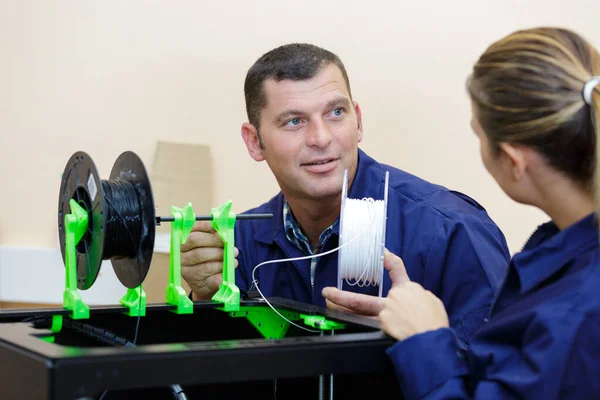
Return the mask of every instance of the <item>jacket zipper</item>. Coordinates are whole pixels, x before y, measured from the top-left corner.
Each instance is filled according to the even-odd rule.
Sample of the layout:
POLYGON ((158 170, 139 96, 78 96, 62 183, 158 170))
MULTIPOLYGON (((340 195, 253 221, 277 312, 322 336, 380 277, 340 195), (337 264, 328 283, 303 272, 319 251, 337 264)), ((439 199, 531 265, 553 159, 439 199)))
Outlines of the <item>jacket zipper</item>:
MULTIPOLYGON (((310 271, 311 275, 311 297, 313 301, 313 305, 314 303, 316 306, 315 294, 314 289, 315 291, 316 270, 317 266, 321 260, 322 256, 317 256, 319 257, 315 257, 316 259, 314 266, 314 271, 313 268, 312 261, 310 271)), ((332 234, 330 233, 325 239, 323 243, 319 246, 317 254, 321 253, 326 247, 326 245, 332 234)))
MULTIPOLYGON (((310 281, 305 277, 297 263, 295 261, 291 261, 295 268, 302 278, 311 296, 311 304, 315 304, 313 289, 311 287, 310 281)), ((287 252, 282 246, 277 243, 278 247, 280 247, 280 248, 287 258, 291 258, 287 252)))

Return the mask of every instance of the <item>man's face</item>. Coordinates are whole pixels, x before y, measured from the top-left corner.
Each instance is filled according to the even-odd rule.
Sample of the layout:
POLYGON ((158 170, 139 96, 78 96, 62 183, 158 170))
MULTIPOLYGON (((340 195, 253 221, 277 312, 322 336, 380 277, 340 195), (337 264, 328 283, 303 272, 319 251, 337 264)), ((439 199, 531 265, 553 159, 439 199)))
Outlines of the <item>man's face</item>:
POLYGON ((352 103, 343 75, 337 66, 330 64, 314 77, 305 81, 285 80, 281 81, 269 80, 265 82, 264 87, 267 103, 261 112, 259 134, 264 148, 258 148, 256 141, 252 144, 245 139, 250 153, 256 161, 266 160, 286 197, 290 198, 318 200, 337 196, 341 193, 344 170, 348 169, 350 184, 356 172, 358 143, 362 140, 362 126, 359 105, 352 103))

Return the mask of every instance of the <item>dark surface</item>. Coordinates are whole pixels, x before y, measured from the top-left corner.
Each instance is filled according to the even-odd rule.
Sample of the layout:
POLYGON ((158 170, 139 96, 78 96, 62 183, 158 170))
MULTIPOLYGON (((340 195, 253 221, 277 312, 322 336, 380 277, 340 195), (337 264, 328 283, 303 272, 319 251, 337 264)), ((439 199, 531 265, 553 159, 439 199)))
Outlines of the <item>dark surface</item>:
MULTIPOLYGON (((284 339, 266 341, 245 318, 233 318, 210 302, 196 302, 193 315, 177 315, 169 311, 174 308, 165 304, 148 306, 146 317, 140 318, 137 342, 132 344, 138 319, 122 314, 127 309, 120 307, 91 307, 89 320, 72 321, 66 317, 62 331, 55 335, 55 343, 47 343, 39 338, 51 334, 47 328, 50 315, 67 313, 58 309, 0 311, 0 376, 11 377, 0 384, 0 398, 70 399, 86 396, 97 398, 108 388, 104 399, 129 398, 153 398, 172 399, 169 384, 180 384, 189 399, 252 398, 274 398, 274 379, 276 379, 276 398, 318 398, 318 374, 335 374, 335 399, 354 398, 359 394, 374 396, 385 394, 399 395, 385 351, 394 341, 380 331, 376 320, 349 315, 281 299, 270 299, 276 307, 306 314, 318 314, 346 324, 348 328, 335 332, 334 337, 327 332, 322 336, 291 327, 284 339), (82 324, 95 329, 97 334, 116 338, 114 346, 80 331, 82 324), (130 343, 132 347, 125 347, 122 343, 130 343)), ((254 307, 264 306, 263 301, 243 301, 242 305, 254 307)), ((325 390, 329 393, 328 377, 325 390)))

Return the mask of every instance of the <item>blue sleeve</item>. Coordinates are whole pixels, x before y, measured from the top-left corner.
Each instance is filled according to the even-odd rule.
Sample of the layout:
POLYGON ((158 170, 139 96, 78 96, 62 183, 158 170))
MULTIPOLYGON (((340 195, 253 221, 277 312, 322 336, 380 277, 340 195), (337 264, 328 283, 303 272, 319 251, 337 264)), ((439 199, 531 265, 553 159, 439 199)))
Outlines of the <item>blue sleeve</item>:
POLYGON ((444 395, 454 394, 454 399, 468 398, 460 393, 466 393, 464 379, 469 373, 468 367, 453 331, 446 328, 415 335, 399 342, 387 350, 388 355, 393 363, 398 382, 406 399, 422 399, 427 398, 435 392, 446 397, 452 397, 444 395))
MULTIPOLYGON (((482 380, 474 389, 470 387, 471 378, 468 364, 465 353, 460 348, 452 329, 445 328, 416 335, 394 345, 387 352, 393 363, 398 381, 407 400, 418 399, 422 400, 457 399, 475 399, 501 400, 522 398, 501 380, 482 380)), ((529 377, 510 371, 506 371, 508 376, 512 375, 516 381, 522 380, 527 381, 529 377)))
POLYGON ((533 321, 520 341, 521 347, 512 343, 496 343, 480 340, 466 351, 460 349, 453 331, 447 328, 416 335, 394 345, 387 352, 393 364, 398 381, 407 399, 497 399, 600 398, 600 384, 598 380, 600 361, 600 345, 597 338, 600 333, 598 321, 577 323, 577 318, 560 318, 560 324, 533 321), (564 332, 565 323, 573 333, 564 332), (476 348, 477 356, 472 352, 476 348))
POLYGON ((588 315, 584 317, 582 325, 573 341, 573 345, 569 354, 560 395, 559 398, 600 398, 600 339, 600 320, 599 316, 592 316, 588 315))
POLYGON ((491 305, 508 268, 510 257, 503 235, 495 225, 487 223, 472 215, 465 214, 459 216, 460 219, 447 219, 442 231, 434 238, 426 260, 425 281, 423 286, 435 293, 442 301, 448 313, 450 324, 464 348, 469 339, 488 317, 491 305))

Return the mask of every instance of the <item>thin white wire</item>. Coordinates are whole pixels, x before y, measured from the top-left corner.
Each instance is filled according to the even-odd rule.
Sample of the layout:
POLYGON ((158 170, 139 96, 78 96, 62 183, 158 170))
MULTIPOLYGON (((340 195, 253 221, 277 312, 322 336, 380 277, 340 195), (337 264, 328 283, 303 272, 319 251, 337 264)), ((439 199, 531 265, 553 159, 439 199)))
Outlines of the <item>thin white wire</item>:
MULTIPOLYGON (((258 282, 255 277, 255 273, 258 268, 264 265, 278 263, 288 261, 296 261, 310 259, 330 254, 344 247, 358 239, 372 224, 375 217, 375 213, 372 213, 368 222, 364 224, 364 228, 359 232, 350 240, 333 249, 326 252, 307 256, 297 257, 284 259, 270 260, 260 263, 253 268, 252 273, 252 284, 255 286, 261 297, 276 314, 289 323, 299 328, 309 332, 317 333, 321 330, 315 330, 304 327, 289 320, 276 310, 263 294, 259 287, 258 282)), ((348 214, 344 213, 344 225, 347 221, 349 219, 348 214)), ((346 199, 347 203, 350 199, 346 199)))

